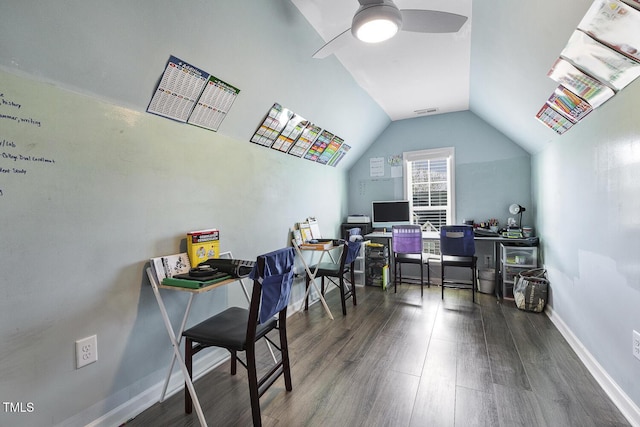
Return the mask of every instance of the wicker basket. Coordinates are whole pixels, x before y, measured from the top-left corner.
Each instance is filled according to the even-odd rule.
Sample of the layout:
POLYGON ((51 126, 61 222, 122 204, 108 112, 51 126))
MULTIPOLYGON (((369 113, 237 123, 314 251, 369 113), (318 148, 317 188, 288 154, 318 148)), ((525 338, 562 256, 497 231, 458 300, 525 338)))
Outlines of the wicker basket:
POLYGON ((514 280, 514 298, 516 305, 519 309, 527 311, 540 312, 544 310, 547 301, 549 280, 547 278, 547 274, 545 269, 540 268, 538 269, 527 270, 518 274, 514 280))

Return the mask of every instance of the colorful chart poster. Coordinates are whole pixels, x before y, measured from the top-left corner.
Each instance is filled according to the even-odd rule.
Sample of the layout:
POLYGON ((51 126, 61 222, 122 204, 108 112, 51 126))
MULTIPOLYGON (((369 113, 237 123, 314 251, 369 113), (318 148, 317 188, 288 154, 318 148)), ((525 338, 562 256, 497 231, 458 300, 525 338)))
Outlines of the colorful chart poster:
POLYGON ((258 128, 252 137, 250 141, 262 146, 271 147, 290 119, 293 117, 294 113, 288 109, 283 107, 279 103, 274 103, 261 125, 258 128))
POLYGON ((220 125, 233 104, 240 91, 240 90, 213 76, 210 76, 207 83, 192 112, 187 123, 215 131, 217 131, 220 125))
POLYGON ((329 166, 336 167, 337 165, 344 157, 347 154, 351 147, 343 142, 338 151, 331 159, 328 163, 329 166))
POLYGON ((559 58, 548 73, 548 76, 585 100, 594 108, 596 108, 615 95, 615 92, 610 88, 599 81, 587 75, 563 59, 559 58))
POLYGON ((559 134, 562 134, 572 127, 573 123, 568 119, 558 112, 553 109, 549 105, 545 104, 536 115, 537 119, 544 124, 559 134))
POLYGON ((640 63, 633 60, 600 43, 581 31, 574 31, 562 53, 561 51, 561 56, 570 60, 575 66, 603 82, 612 86, 617 90, 621 90, 625 87, 640 75, 640 63))
POLYGON ((288 153, 297 157, 302 157, 309 149, 320 133, 322 129, 312 123, 308 123, 288 153))
POLYGON ((162 116, 182 122, 187 121, 209 77, 209 74, 171 55, 161 80, 147 109, 148 112, 162 116))
POLYGON ((311 147, 304 156, 304 160, 305 159, 313 161, 317 161, 320 156, 324 151, 329 144, 334 135, 324 129, 317 138, 311 147))
POLYGON ((617 51, 640 62, 640 11, 637 10, 619 1, 613 0, 596 0, 592 5, 578 26, 578 28, 617 51))
POLYGON ((323 164, 327 164, 333 157, 338 151, 344 140, 337 136, 334 136, 329 143, 316 162, 323 164))
POLYGON ((295 141, 301 134, 309 122, 300 116, 294 114, 294 115, 288 122, 274 143, 271 148, 287 153, 295 141))
POLYGON ((269 147, 275 150, 316 162, 336 166, 348 151, 350 147, 344 143, 343 139, 326 130, 319 127, 288 109, 275 102, 250 140, 250 141, 259 145, 269 147))
POLYGON ((554 92, 548 100, 547 103, 574 123, 576 123, 583 118, 593 110, 591 106, 585 101, 564 87, 560 85, 554 92))

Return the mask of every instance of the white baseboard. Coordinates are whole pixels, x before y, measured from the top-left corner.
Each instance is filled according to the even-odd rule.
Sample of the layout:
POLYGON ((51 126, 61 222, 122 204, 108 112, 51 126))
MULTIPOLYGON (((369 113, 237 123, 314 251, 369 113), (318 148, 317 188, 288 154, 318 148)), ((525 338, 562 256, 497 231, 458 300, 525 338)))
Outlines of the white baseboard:
MULTIPOLYGON (((140 393, 112 410, 89 423, 84 427, 109 427, 118 426, 133 418, 158 402, 164 385, 164 378, 162 381, 140 393)), ((224 362, 229 359, 229 353, 225 350, 221 349, 217 349, 206 353, 194 361, 193 371, 195 381, 224 362)), ((184 388, 184 378, 181 371, 176 364, 169 383, 165 399, 183 390, 184 388)))
MULTIPOLYGON (((133 418, 158 402, 164 385, 164 377, 163 380, 132 397, 128 400, 105 414, 101 415, 92 407, 58 425, 58 427, 63 427, 79 425, 85 425, 85 427, 109 427, 118 426, 133 418), (92 419, 98 415, 98 418, 86 424, 81 420, 92 419)), ((215 349, 195 359, 193 368, 195 381, 229 359, 229 353, 223 349, 215 349)), ((184 379, 181 371, 176 364, 169 383, 165 399, 184 390, 184 379)), ((300 300, 289 304, 289 316, 297 311, 302 306, 303 300, 300 300)), ((101 401, 96 407, 101 409, 110 406, 101 401)), ((310 300, 309 305, 316 304, 319 300, 310 300)), ((327 288, 327 292, 332 291, 327 288)))
POLYGON ((553 310, 548 304, 544 312, 567 341, 572 348, 599 384, 630 423, 633 427, 640 427, 640 409, 624 392, 582 344, 560 317, 553 310))

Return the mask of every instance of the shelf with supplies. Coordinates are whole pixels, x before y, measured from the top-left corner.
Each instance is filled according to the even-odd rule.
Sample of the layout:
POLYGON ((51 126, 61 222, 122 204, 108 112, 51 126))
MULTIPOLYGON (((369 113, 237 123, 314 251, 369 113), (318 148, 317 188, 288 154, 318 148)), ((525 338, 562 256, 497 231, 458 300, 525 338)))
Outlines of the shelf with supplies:
POLYGON ((520 272, 536 268, 538 267, 538 247, 534 246, 514 246, 502 243, 501 246, 501 274, 502 294, 504 298, 513 299, 513 294, 514 280, 520 272))
POLYGON ((389 283, 389 248, 387 245, 379 243, 369 243, 365 248, 366 267, 365 282, 366 286, 373 286, 380 287, 385 291, 389 283))
POLYGON ((366 259, 366 248, 371 242, 367 240, 368 241, 363 241, 360 251, 354 262, 354 273, 356 277, 356 285, 366 286, 366 270, 367 266, 366 259))

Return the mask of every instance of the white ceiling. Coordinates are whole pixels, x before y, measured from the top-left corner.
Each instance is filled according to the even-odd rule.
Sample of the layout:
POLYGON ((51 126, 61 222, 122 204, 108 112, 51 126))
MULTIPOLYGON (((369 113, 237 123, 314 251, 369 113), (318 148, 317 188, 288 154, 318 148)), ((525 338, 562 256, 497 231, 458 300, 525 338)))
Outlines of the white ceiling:
MULTIPOLYGON (((394 0, 399 9, 425 9, 456 13, 469 18, 457 34, 429 34, 401 32, 390 40, 377 44, 368 44, 355 40, 334 54, 359 84, 384 110, 393 121, 431 114, 439 114, 469 109, 469 82, 471 39, 471 22, 472 0, 449 1, 435 0, 394 0)), ((291 0, 325 41, 329 41, 350 27, 352 18, 359 5, 358 0, 291 0)), ((316 61, 332 60, 331 56, 316 61)), ((311 57, 314 52, 308 52, 311 57)))

